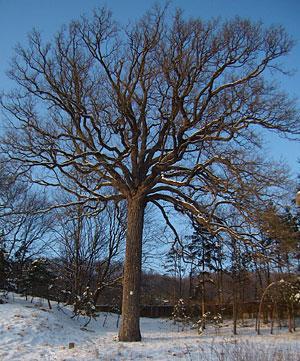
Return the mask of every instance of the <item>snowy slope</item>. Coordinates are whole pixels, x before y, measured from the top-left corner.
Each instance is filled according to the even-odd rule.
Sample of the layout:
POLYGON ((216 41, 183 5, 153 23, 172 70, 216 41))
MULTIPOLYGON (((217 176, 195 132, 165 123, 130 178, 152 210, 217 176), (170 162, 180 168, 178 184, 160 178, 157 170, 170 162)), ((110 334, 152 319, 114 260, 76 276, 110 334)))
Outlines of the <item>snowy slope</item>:
POLYGON ((300 332, 290 335, 283 329, 281 333, 273 336, 269 335, 255 336, 253 329, 246 329, 240 330, 241 335, 238 339, 231 336, 229 327, 222 328, 220 336, 215 335, 214 330, 210 330, 207 335, 198 336, 195 330, 182 331, 178 332, 178 326, 169 321, 158 319, 142 319, 141 324, 143 341, 138 343, 117 343, 117 316, 110 314, 101 314, 97 321, 92 321, 84 330, 82 326, 86 320, 70 319, 71 313, 66 307, 59 311, 55 305, 52 311, 48 309, 46 303, 42 305, 33 304, 16 295, 6 304, 0 305, 0 361, 8 361, 63 360, 68 361, 83 360, 87 361, 98 360, 106 361, 121 360, 218 360, 222 354, 224 360, 236 360, 243 352, 249 354, 253 353, 253 360, 258 361, 276 360, 274 355, 289 355, 289 361, 300 361, 300 332), (75 342, 75 349, 68 349, 69 342, 75 342))

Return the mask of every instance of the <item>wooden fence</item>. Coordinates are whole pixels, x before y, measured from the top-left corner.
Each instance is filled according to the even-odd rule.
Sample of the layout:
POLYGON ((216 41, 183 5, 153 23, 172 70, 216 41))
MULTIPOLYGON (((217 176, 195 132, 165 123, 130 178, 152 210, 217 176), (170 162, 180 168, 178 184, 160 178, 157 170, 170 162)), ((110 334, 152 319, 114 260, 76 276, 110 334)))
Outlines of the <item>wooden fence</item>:
MULTIPOLYGON (((173 305, 143 305, 142 304, 140 314, 143 317, 158 318, 171 318, 174 307, 173 305)), ((239 304, 238 309, 239 318, 256 318, 258 311, 259 306, 258 302, 246 302, 248 303, 239 304)), ((209 312, 214 315, 218 313, 222 314, 223 318, 232 318, 232 304, 228 303, 220 305, 210 304, 206 304, 205 309, 206 312, 209 312)), ((191 316, 197 318, 201 313, 201 308, 199 304, 189 304, 187 307, 187 313, 191 316)), ((106 312, 115 312, 115 308, 109 305, 97 305, 97 311, 106 312)), ((277 310, 282 319, 286 317, 286 305, 277 305, 277 310)), ((264 314, 268 314, 269 309, 271 309, 271 304, 265 303, 263 309, 264 314)), ((295 307, 295 314, 300 316, 300 306, 295 307)))

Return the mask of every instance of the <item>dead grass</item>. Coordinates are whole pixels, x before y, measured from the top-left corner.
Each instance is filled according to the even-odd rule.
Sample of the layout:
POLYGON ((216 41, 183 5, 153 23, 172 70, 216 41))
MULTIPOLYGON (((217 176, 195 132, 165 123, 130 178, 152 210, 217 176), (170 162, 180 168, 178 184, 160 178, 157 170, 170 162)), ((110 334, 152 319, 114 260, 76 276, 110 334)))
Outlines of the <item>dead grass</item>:
POLYGON ((200 346, 199 354, 195 358, 195 354, 187 351, 185 352, 186 360, 193 361, 258 361, 300 361, 300 357, 297 351, 292 349, 292 347, 283 347, 279 345, 270 345, 263 343, 257 343, 241 340, 225 340, 221 342, 214 342, 210 345, 200 346))

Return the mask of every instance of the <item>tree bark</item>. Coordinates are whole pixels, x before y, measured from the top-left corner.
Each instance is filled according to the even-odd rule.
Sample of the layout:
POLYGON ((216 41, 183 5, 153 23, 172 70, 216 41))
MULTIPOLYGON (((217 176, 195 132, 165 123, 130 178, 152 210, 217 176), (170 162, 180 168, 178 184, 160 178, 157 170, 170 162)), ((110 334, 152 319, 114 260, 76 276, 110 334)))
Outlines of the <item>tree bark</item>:
POLYGON ((129 200, 128 201, 128 210, 126 242, 126 250, 124 267, 123 286, 122 309, 122 320, 119 332, 119 341, 128 341, 126 342, 140 341, 141 337, 139 321, 140 313, 140 295, 141 273, 142 244, 142 240, 144 217, 145 203, 143 199, 139 198, 134 198, 129 200))
POLYGON ((236 294, 234 294, 233 301, 233 312, 232 310, 233 314, 233 334, 236 335, 237 335, 237 325, 238 311, 237 307, 238 307, 237 303, 237 299, 236 294))
POLYGON ((292 316, 291 307, 289 304, 287 308, 288 312, 288 330, 291 334, 293 332, 292 321, 292 316))
POLYGON ((272 302, 270 314, 271 324, 270 333, 273 334, 274 324, 274 318, 275 308, 275 304, 273 303, 272 302))

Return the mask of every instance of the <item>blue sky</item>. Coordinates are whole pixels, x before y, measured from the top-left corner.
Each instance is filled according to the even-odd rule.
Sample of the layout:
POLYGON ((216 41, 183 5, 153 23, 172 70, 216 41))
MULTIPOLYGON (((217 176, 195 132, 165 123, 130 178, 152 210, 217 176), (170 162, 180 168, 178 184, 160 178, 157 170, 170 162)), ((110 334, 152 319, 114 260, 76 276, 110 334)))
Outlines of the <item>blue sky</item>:
MULTIPOLYGON (((62 24, 68 23, 72 19, 76 19, 82 14, 89 14, 94 7, 106 5, 113 11, 115 18, 126 24, 129 20, 138 17, 154 3, 152 1, 132 0, 113 0, 109 1, 85 0, 0 0, 0 89, 5 90, 12 85, 4 74, 9 66, 9 61, 13 54, 13 48, 18 42, 22 43, 26 42, 26 36, 34 26, 47 37, 56 32, 62 24)), ((281 86, 294 96, 300 99, 300 0, 205 0, 175 0, 170 4, 174 7, 180 7, 185 10, 186 15, 208 19, 214 17, 229 18, 236 15, 262 21, 267 25, 274 24, 282 24, 297 43, 291 55, 285 62, 288 67, 297 70, 292 77, 282 79, 281 86)), ((300 165, 297 161, 300 157, 300 143, 283 141, 276 136, 266 135, 265 145, 270 154, 275 160, 283 159, 290 167, 293 175, 300 174, 300 165)))

